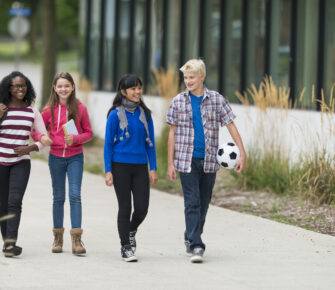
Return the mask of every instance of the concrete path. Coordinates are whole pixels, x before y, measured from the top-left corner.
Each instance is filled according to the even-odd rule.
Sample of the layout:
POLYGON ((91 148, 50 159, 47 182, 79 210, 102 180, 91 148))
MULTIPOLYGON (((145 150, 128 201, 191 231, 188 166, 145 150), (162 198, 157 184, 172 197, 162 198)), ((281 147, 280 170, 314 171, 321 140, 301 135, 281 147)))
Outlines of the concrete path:
POLYGON ((52 234, 52 224, 51 213, 52 207, 51 184, 47 162, 33 160, 30 180, 23 204, 23 211, 18 243, 23 249, 23 254, 16 258, 6 258, 0 255, 0 289, 182 289, 335 289, 335 238, 290 226, 212 206, 210 207, 203 237, 207 247, 204 264, 191 264, 184 252, 183 237, 184 223, 182 198, 155 190, 151 191, 151 202, 148 216, 140 228, 137 237, 138 247, 137 251, 138 263, 126 263, 121 260, 119 240, 116 226, 117 204, 113 189, 105 187, 103 177, 84 173, 82 196, 83 202, 83 240, 88 252, 85 258, 72 255, 69 231, 70 227, 68 200, 65 210, 65 237, 64 254, 51 254, 52 234))

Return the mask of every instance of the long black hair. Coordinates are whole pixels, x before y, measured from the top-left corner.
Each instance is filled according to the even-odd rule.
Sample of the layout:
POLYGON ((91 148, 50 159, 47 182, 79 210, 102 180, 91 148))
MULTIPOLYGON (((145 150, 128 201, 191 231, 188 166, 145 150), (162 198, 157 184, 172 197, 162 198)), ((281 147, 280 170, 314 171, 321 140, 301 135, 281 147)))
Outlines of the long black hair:
MULTIPOLYGON (((125 74, 120 80, 118 84, 117 93, 114 99, 112 106, 109 110, 107 114, 107 118, 112 110, 121 105, 122 105, 122 99, 126 97, 122 95, 121 90, 126 90, 129 88, 135 87, 139 85, 142 87, 142 82, 139 77, 133 74, 125 74)), ((145 105, 144 101, 140 97, 140 105, 143 109, 145 113, 148 120, 150 119, 151 113, 150 109, 145 105)))
POLYGON ((29 105, 30 105, 35 101, 36 95, 34 88, 31 83, 29 79, 22 73, 18 71, 13 71, 13 72, 3 78, 0 83, 0 102, 5 104, 7 107, 10 102, 12 96, 10 92, 10 87, 12 84, 12 80, 16 77, 21 77, 24 79, 27 86, 26 94, 23 99, 23 101, 29 105))

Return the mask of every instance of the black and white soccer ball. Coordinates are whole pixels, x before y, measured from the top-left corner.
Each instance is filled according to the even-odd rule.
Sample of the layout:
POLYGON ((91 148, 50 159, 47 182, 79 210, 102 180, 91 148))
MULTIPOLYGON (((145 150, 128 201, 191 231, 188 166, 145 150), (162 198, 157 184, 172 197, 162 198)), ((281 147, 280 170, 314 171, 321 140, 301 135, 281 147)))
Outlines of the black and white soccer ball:
POLYGON ((240 157, 240 153, 239 149, 235 143, 233 142, 229 142, 220 145, 217 151, 217 162, 222 166, 227 169, 234 169, 240 157))

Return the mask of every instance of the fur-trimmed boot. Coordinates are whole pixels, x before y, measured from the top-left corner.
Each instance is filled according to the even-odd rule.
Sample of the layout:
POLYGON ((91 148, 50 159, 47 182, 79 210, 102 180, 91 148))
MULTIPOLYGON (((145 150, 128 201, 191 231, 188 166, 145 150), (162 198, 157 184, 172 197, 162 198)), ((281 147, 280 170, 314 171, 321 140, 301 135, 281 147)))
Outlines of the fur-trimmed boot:
POLYGON ((52 249, 52 253, 60 253, 62 252, 63 242, 63 238, 64 228, 55 228, 57 229, 53 229, 54 241, 52 249))
POLYGON ((86 249, 83 247, 83 243, 81 239, 81 236, 83 232, 83 230, 79 228, 73 228, 75 229, 71 229, 70 234, 71 234, 72 242, 72 253, 76 255, 81 255, 86 253, 86 249))

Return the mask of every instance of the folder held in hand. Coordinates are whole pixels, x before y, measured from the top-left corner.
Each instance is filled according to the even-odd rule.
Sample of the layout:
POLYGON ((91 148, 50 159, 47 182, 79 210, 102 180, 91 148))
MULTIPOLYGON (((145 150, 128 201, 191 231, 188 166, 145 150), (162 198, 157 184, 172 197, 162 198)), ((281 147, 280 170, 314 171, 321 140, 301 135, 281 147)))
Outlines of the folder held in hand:
MULTIPOLYGON (((72 134, 73 135, 77 135, 79 134, 77 129, 75 125, 75 123, 73 119, 72 119, 67 122, 67 123, 63 125, 63 128, 64 134, 68 135, 72 134)), ((70 143, 69 146, 71 145, 70 143)))

